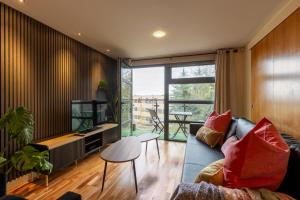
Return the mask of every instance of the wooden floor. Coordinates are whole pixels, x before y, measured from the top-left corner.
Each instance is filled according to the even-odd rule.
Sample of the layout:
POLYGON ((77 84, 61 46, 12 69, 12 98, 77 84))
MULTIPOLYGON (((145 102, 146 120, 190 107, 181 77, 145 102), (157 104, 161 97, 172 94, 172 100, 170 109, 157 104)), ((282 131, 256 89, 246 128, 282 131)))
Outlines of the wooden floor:
POLYGON ((73 191, 82 195, 83 199, 93 200, 96 199, 107 199, 111 200, 116 199, 163 199, 168 199, 179 182, 180 182, 184 156, 185 147, 185 143, 175 142, 159 141, 159 145, 161 154, 161 158, 159 161, 156 149, 155 141, 150 141, 148 145, 148 151, 145 155, 145 143, 142 144, 142 153, 136 161, 137 178, 139 193, 135 194, 134 179, 131 163, 112 164, 108 164, 106 181, 104 191, 101 193, 101 184, 104 167, 104 161, 100 159, 98 152, 79 162, 77 166, 71 166, 64 170, 51 175, 49 179, 49 186, 46 188, 41 180, 26 185, 13 192, 13 193, 24 197, 28 199, 38 199, 53 200, 57 198, 67 191, 73 191))

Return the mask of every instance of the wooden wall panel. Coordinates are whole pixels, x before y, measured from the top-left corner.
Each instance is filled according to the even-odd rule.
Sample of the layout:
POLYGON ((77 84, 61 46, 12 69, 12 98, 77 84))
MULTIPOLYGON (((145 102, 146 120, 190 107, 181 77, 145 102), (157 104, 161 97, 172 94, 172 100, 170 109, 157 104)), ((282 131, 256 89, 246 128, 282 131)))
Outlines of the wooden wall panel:
MULTIPOLYGON (((98 83, 100 79, 106 79, 112 87, 116 87, 116 61, 76 41, 29 17, 1 3, 0 4, 0 23, 1 27, 0 36, 1 41, 0 46, 0 101, 1 99, 0 112, 1 116, 10 107, 25 106, 34 114, 35 124, 34 139, 37 141, 63 134, 71 130, 71 100, 78 99, 87 100, 96 98, 96 94, 98 83)), ((2 132, 0 136, 0 147, 3 148, 7 141, 7 135, 2 132)), ((9 151, 12 152, 18 148, 17 143, 9 147, 9 151)))
POLYGON ((300 8, 290 16, 271 32, 252 49, 252 117, 254 121, 259 121, 262 117, 266 117, 273 121, 277 128, 281 131, 292 135, 299 139, 300 139, 300 125, 299 121, 300 117, 300 8))

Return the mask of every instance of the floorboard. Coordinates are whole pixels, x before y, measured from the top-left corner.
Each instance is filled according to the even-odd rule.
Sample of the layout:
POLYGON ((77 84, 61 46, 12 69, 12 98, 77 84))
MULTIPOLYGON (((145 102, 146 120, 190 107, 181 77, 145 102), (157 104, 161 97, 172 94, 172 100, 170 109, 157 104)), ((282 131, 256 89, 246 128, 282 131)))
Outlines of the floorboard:
POLYGON ((100 159, 98 152, 79 162, 77 166, 74 165, 67 168, 50 176, 49 181, 49 187, 44 187, 42 179, 26 185, 12 192, 31 200, 35 199, 48 200, 55 200, 67 191, 73 191, 82 195, 83 199, 93 200, 100 199, 118 200, 137 199, 147 199, 160 200, 169 199, 174 189, 180 181, 184 157, 185 143, 160 140, 159 144, 161 155, 160 161, 158 158, 155 141, 149 142, 147 155, 145 152, 145 143, 142 144, 142 153, 136 161, 137 178, 139 193, 135 194, 134 178, 131 163, 126 163, 116 164, 108 163, 107 173, 104 191, 101 193, 101 186, 104 167, 104 161, 100 159))

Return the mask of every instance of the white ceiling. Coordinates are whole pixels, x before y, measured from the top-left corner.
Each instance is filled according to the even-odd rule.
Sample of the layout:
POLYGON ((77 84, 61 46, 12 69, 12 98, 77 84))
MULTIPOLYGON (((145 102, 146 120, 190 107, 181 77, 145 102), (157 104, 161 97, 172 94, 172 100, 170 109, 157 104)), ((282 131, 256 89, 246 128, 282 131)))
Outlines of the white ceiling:
POLYGON ((220 48, 244 46, 251 38, 258 28, 262 26, 270 16, 272 14, 279 9, 286 0, 25 0, 23 4, 16 0, 0 0, 5 3, 50 26, 110 56, 115 57, 144 58, 197 53, 213 51, 220 48), (161 29, 167 31, 167 37, 160 39, 153 38, 151 34, 157 29, 161 29), (111 52, 107 53, 106 50, 110 48, 111 52), (76 33, 83 34, 79 37, 76 33))

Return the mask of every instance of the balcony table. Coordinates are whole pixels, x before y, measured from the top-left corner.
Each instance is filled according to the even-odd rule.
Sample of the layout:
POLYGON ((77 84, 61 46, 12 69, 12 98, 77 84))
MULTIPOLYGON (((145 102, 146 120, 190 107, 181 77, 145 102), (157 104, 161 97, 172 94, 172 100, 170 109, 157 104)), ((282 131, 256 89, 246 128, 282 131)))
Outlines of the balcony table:
POLYGON ((182 130, 185 136, 187 137, 186 124, 186 119, 188 116, 192 116, 192 112, 178 111, 173 111, 168 114, 170 115, 174 115, 175 118, 179 125, 179 127, 172 138, 175 138, 179 131, 182 130), (182 119, 179 118, 182 116, 182 119))

